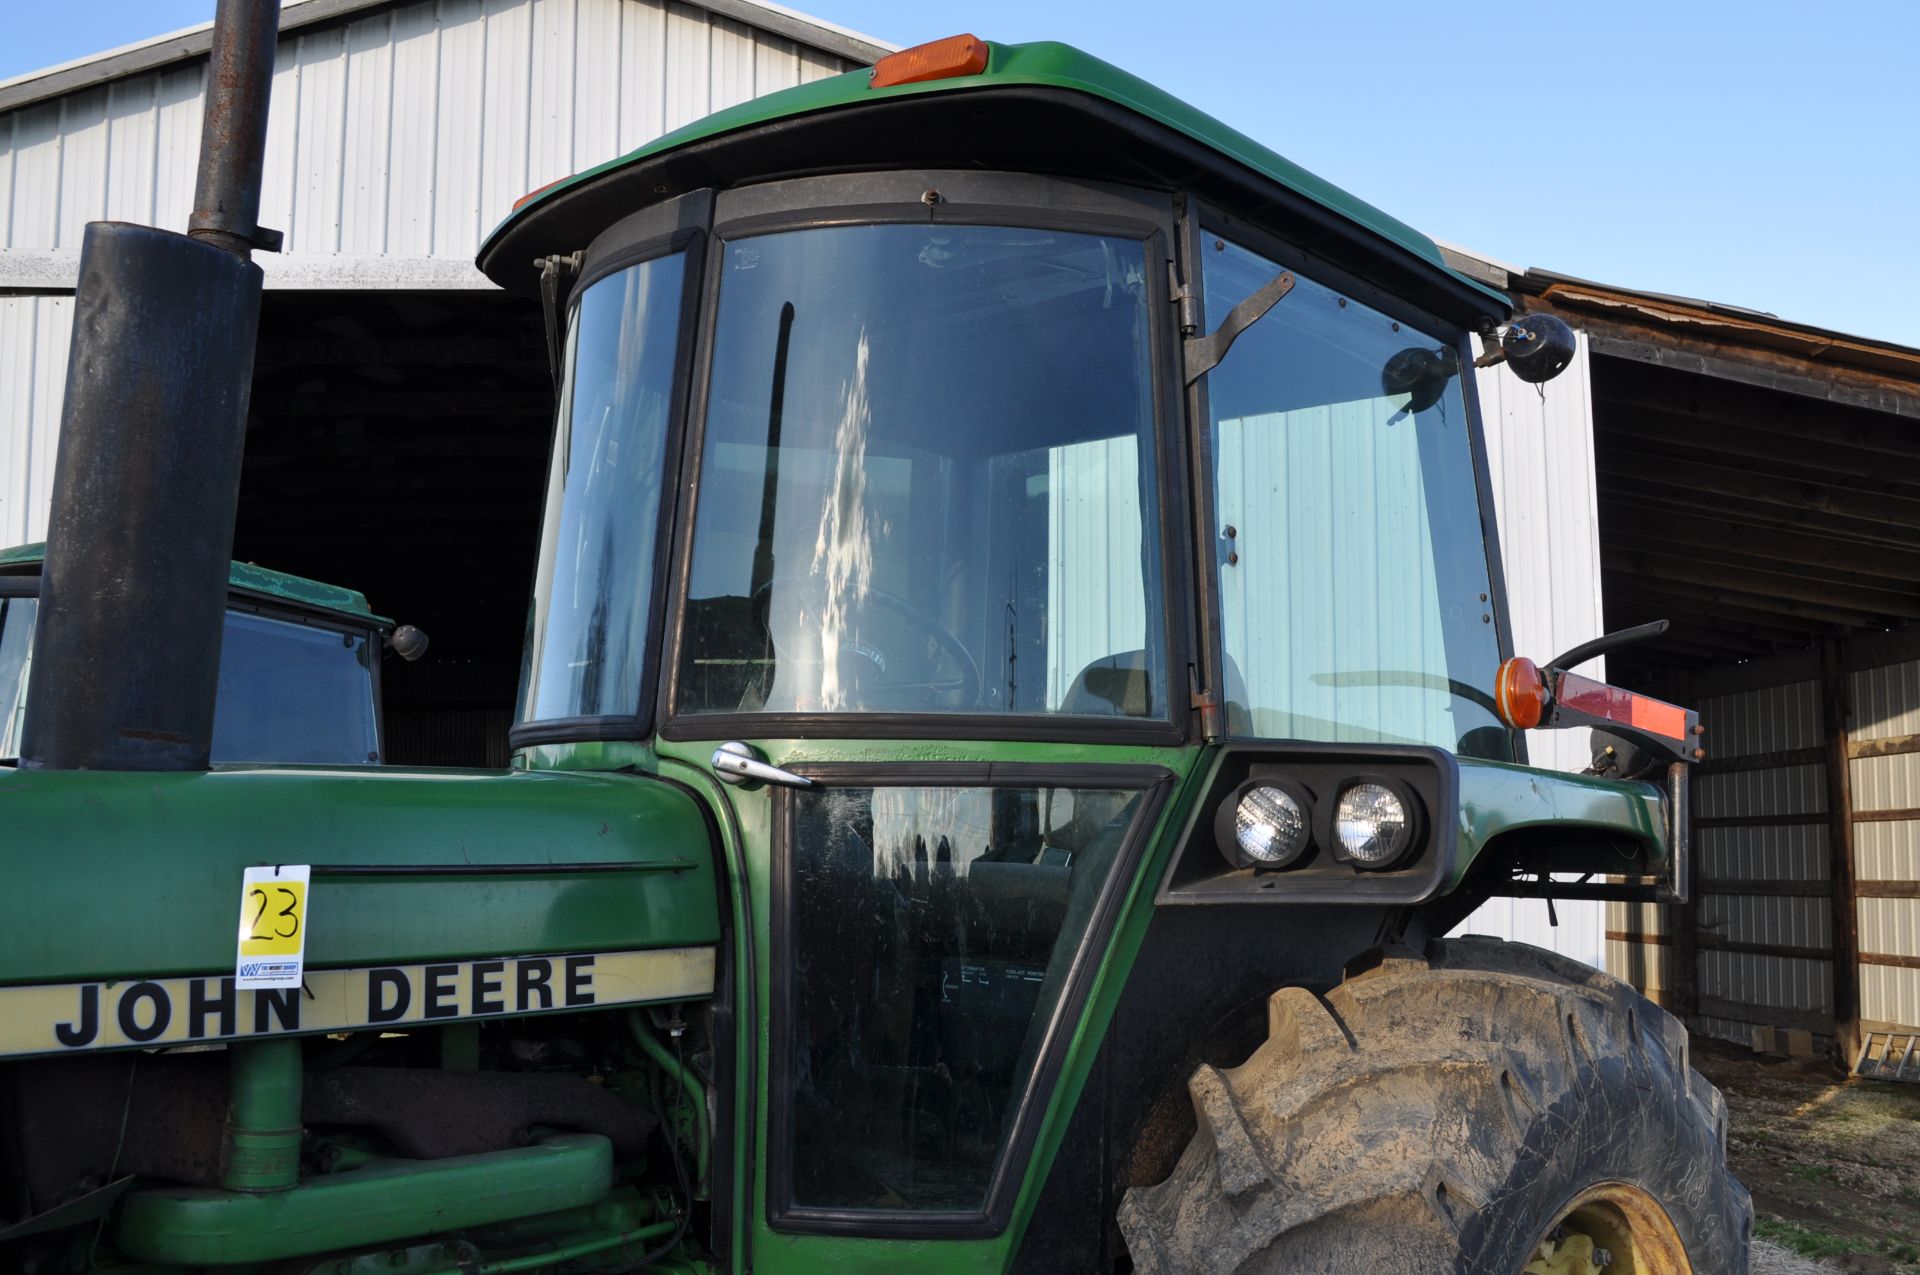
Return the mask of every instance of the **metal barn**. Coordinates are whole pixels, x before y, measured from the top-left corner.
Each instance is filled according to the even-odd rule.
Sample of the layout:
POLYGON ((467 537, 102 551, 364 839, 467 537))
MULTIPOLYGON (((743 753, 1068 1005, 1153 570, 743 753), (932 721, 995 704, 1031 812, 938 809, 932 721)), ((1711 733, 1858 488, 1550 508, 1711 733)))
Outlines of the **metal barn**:
MULTIPOLYGON (((1665 615, 1678 625, 1665 643, 1618 657, 1613 678, 1702 708, 1715 750, 1698 785, 1699 903, 1687 909, 1495 899, 1462 927, 1536 941, 1632 977, 1706 1032, 1745 1039, 1755 1026, 1816 1032, 1829 1039, 1920 1018, 1920 647, 1911 636, 1920 558, 1906 543, 1920 525, 1920 451, 1902 431, 1920 411, 1920 355, 1707 305, 1595 287, 1456 253, 1455 264, 1582 329, 1579 359, 1541 394, 1499 367, 1478 373, 1516 649, 1543 659, 1612 627, 1665 615)), ((868 63, 892 47, 760 0, 297 0, 284 8, 262 221, 287 232, 287 252, 260 257, 268 279, 235 552, 242 558, 363 589, 377 606, 432 633, 434 654, 387 679, 388 753, 397 762, 500 765, 515 686, 552 409, 542 323, 533 306, 495 291, 470 264, 475 245, 520 195, 738 100, 868 63)), ((190 201, 208 33, 202 28, 0 83, 0 545, 44 535, 82 226, 101 217, 183 226, 190 201)), ((1536 734, 1534 760, 1575 770, 1588 764, 1585 739, 1536 734)))
MULTIPOLYGON (((1871 1072, 1891 1042, 1899 1054, 1920 1030, 1920 625, 1920 352, 1713 303, 1616 288, 1539 271, 1517 272, 1459 261, 1512 293, 1523 310, 1555 313, 1584 332, 1588 356, 1600 576, 1606 624, 1612 630, 1664 617, 1674 626, 1659 640, 1614 654, 1611 680, 1700 710, 1709 754, 1693 781, 1693 902, 1685 907, 1607 903, 1605 967, 1642 987, 1699 1033, 1786 1052, 1826 1052, 1871 1072)), ((1510 560, 1518 531, 1503 525, 1510 560)))
MULTIPOLYGON (((299 0, 285 4, 273 94, 261 223, 286 232, 286 252, 258 257, 267 277, 236 545, 237 557, 353 587, 432 635, 434 657, 395 669, 386 686, 389 754, 403 761, 500 765, 518 665, 550 432, 551 384, 538 308, 497 291, 471 264, 477 243, 521 195, 730 104, 870 62, 889 47, 761 0, 299 0)), ((126 219, 183 230, 191 201, 210 25, 0 84, 0 546, 45 535, 82 228, 90 219, 126 219)))

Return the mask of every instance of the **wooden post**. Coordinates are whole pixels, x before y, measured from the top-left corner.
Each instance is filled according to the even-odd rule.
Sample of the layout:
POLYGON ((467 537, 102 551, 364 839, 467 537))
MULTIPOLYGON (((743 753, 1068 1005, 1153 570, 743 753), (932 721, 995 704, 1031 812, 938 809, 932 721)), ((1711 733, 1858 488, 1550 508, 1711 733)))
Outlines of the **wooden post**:
POLYGON ((1841 1065, 1850 1069, 1859 1049, 1858 949, 1858 916, 1855 898, 1855 864, 1853 846, 1853 822, 1847 725, 1852 710, 1850 682, 1846 668, 1844 640, 1829 638, 1822 641, 1822 696, 1827 749, 1826 772, 1829 813, 1829 853, 1831 884, 1833 1013, 1836 1051, 1841 1065))
MULTIPOLYGON (((1687 889, 1688 903, 1670 905, 1667 909, 1670 936, 1670 981, 1664 1006, 1685 1024, 1693 1027, 1699 1012, 1699 967, 1698 914, 1703 902, 1697 890, 1700 857, 1697 844, 1700 833, 1693 815, 1699 806, 1695 786, 1699 782, 1696 776, 1689 785, 1689 801, 1694 807, 1687 822, 1696 845, 1688 858, 1690 880, 1681 884, 1687 889)), ((1696 707, 1691 676, 1683 672, 1676 674, 1673 686, 1675 703, 1696 707)), ((1705 744, 1711 757, 1713 740, 1710 724, 1705 744)))

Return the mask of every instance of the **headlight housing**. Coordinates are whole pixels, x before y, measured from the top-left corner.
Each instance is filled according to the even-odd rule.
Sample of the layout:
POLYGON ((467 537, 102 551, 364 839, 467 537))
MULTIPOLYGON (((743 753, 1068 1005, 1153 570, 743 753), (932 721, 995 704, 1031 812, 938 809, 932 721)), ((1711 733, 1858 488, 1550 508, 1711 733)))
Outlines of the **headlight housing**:
POLYGON ((1363 871, 1380 871, 1398 866, 1421 839, 1421 808, 1416 796, 1403 781, 1380 776, 1360 776, 1342 785, 1331 812, 1328 843, 1332 857, 1363 871))
POLYGON ((1223 854, 1233 866, 1261 871, 1287 868, 1301 861, 1312 844, 1313 806, 1310 792, 1291 780, 1262 778, 1247 781, 1236 790, 1231 801, 1221 803, 1215 821, 1216 839, 1223 854))

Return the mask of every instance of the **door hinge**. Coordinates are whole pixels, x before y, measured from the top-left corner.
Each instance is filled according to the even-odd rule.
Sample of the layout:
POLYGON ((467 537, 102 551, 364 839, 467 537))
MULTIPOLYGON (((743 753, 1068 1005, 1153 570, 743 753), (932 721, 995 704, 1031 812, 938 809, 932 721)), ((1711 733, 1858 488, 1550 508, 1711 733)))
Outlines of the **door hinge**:
POLYGON ((1199 332, 1203 318, 1199 296, 1194 288, 1182 282, 1177 265, 1174 261, 1168 260, 1170 297, 1177 309, 1179 331, 1182 338, 1190 338, 1199 332))

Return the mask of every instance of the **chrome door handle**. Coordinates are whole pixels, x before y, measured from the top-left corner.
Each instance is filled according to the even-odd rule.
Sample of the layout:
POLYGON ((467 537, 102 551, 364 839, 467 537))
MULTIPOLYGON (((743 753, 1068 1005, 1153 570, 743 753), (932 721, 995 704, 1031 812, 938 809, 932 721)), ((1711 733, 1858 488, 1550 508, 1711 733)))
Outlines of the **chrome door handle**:
POLYGON ((736 741, 730 741, 721 745, 712 755, 711 765, 722 781, 731 785, 739 786, 757 783, 768 783, 797 788, 810 788, 814 786, 812 780, 772 765, 760 759, 749 745, 736 741))

